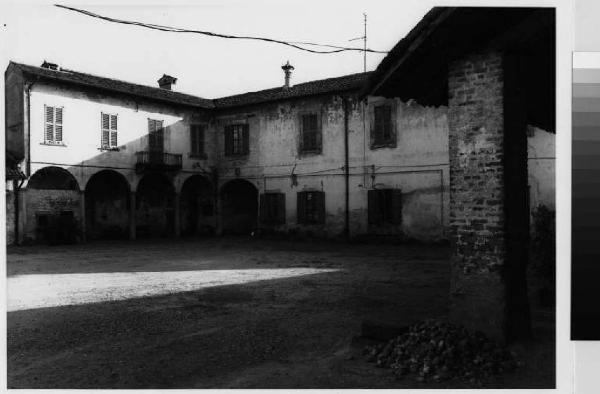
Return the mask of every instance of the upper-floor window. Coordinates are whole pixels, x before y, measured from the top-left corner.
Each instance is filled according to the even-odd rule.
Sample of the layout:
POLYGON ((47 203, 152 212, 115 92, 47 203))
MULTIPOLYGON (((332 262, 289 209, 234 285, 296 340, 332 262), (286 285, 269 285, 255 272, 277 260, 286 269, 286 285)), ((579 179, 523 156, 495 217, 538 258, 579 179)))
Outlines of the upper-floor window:
POLYGON ((310 114, 305 114, 301 115, 300 123, 301 129, 301 153, 321 152, 321 129, 318 114, 312 113, 310 114))
POLYGON ((112 149, 117 147, 118 140, 117 135, 117 115, 104 113, 101 113, 101 145, 102 149, 112 149))
POLYGON ((45 127, 44 142, 51 144, 62 144, 63 140, 63 107, 57 107, 45 105, 45 127))
POLYGON ((225 155, 228 156, 240 155, 244 155, 249 153, 249 124, 233 124, 225 127, 225 155))
POLYGON ((191 140, 190 157, 196 157, 201 158, 205 156, 205 149, 204 128, 202 125, 190 125, 190 136, 191 140))
POLYGON ((373 108, 373 124, 372 122, 371 144, 373 148, 385 146, 393 146, 396 142, 395 134, 393 129, 392 114, 392 110, 391 105, 378 105, 373 108))
POLYGON ((150 151, 160 152, 164 151, 164 134, 163 121, 161 120, 148 119, 149 146, 150 151))

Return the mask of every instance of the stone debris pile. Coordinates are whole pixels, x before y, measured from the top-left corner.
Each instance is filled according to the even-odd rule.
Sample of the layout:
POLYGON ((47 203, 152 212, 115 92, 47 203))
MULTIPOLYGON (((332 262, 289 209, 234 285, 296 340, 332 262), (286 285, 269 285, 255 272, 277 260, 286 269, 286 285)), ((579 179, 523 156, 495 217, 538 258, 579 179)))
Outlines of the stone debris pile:
POLYGON ((390 368, 399 379, 409 374, 416 375, 418 381, 442 381, 456 379, 464 380, 473 383, 480 383, 482 379, 514 369, 518 366, 513 354, 496 342, 489 339, 482 333, 469 331, 466 328, 435 320, 428 320, 409 327, 407 331, 386 343, 367 347, 365 353, 369 362, 375 362, 378 367, 390 368))

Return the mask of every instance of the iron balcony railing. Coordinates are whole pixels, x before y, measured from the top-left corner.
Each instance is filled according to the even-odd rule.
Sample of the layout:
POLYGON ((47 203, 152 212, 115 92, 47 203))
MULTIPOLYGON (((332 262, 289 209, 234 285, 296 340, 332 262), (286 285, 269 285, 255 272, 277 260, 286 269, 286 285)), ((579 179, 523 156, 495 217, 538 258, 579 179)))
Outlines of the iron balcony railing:
POLYGON ((182 169, 182 154, 174 154, 162 152, 144 151, 136 152, 137 163, 136 161, 136 171, 141 172, 147 170, 161 170, 174 171, 182 169))

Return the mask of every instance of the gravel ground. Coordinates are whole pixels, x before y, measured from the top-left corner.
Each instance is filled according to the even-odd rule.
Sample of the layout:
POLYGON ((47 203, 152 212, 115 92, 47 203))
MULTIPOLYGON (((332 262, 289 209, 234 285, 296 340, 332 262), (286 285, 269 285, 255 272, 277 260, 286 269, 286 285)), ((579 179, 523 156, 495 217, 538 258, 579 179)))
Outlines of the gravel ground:
MULTIPOLYGON (((316 242, 300 243, 228 238, 200 240, 94 243, 64 247, 9 248, 7 269, 9 290, 8 337, 8 388, 427 388, 462 387, 451 383, 427 384, 409 379, 397 381, 389 372, 366 362, 361 354, 366 341, 357 339, 363 319, 405 326, 426 318, 443 318, 446 314, 449 268, 447 247, 432 246, 349 245, 316 242)), ((554 383, 553 338, 553 315, 543 311, 535 315, 540 334, 535 342, 514 345, 516 350, 524 356, 525 368, 486 383, 490 387, 552 387, 554 383)))

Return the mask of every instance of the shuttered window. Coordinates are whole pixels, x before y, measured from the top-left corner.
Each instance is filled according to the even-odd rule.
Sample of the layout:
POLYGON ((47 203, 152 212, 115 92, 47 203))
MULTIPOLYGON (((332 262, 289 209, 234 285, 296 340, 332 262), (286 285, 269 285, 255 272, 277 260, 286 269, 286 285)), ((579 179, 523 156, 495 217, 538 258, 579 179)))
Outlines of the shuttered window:
POLYGON ((106 149, 116 148, 118 143, 117 128, 117 115, 104 113, 101 113, 101 148, 106 149))
POLYGON ((229 125, 225 127, 225 156, 245 155, 249 153, 249 124, 235 124, 233 125, 229 125))
POLYGON ((299 224, 323 224, 325 221, 325 193, 321 191, 304 191, 297 193, 297 220, 299 224))
POLYGON ((44 142, 51 144, 62 144, 63 140, 63 107, 57 107, 49 106, 45 105, 44 111, 45 115, 45 121, 44 142))
POLYGON ((163 121, 161 120, 148 119, 149 144, 149 150, 153 152, 164 152, 164 134, 163 121))
POLYGON ((373 112, 374 117, 372 135, 372 145, 375 147, 385 145, 395 144, 395 134, 392 125, 392 113, 390 105, 381 105, 379 106, 375 106, 373 112))
POLYGON ((191 141, 190 156, 195 157, 205 157, 205 148, 204 143, 205 145, 204 134, 204 127, 201 125, 190 125, 190 135, 191 141))
POLYGON ((321 129, 318 114, 302 114, 301 117, 301 153, 317 152, 321 152, 321 129))
POLYGON ((368 190, 368 221, 370 225, 376 225, 392 224, 397 225, 402 223, 402 193, 400 189, 377 189, 377 190, 368 190))
POLYGON ((260 199, 260 219, 261 223, 266 224, 278 225, 279 224, 285 224, 285 194, 283 193, 270 192, 261 194, 260 199))

